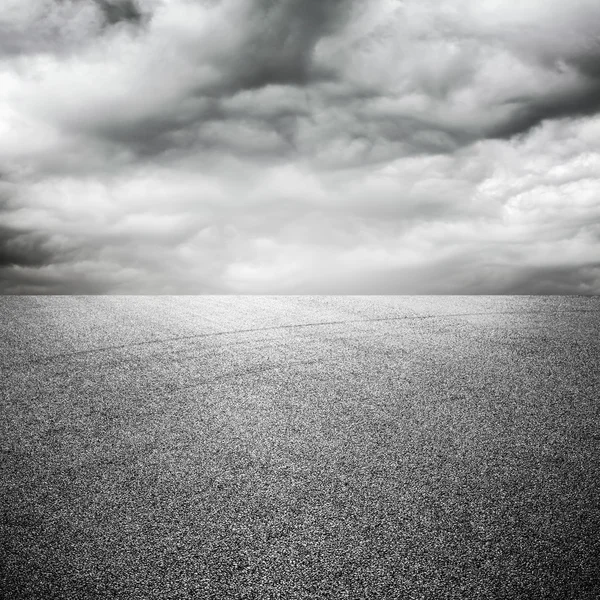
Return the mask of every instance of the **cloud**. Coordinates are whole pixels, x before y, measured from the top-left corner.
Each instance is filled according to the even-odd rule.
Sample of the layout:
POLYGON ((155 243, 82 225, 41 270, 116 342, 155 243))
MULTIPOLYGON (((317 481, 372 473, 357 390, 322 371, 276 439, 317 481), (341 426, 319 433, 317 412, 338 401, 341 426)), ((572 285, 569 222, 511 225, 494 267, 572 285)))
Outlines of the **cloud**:
POLYGON ((51 264, 52 260, 52 253, 48 252, 44 247, 44 240, 30 232, 25 232, 0 225, 0 268, 11 266, 19 266, 38 267, 44 265, 51 264))
POLYGON ((33 0, 26 2, 15 0, 6 0, 0 10, 0 56, 34 55, 41 52, 64 54, 79 50, 87 44, 91 38, 95 38, 108 28, 125 25, 139 27, 146 23, 150 15, 141 9, 135 0, 33 0))
POLYGON ((526 293, 600 293, 597 259, 600 254, 598 169, 600 165, 600 9, 595 1, 525 0, 516 5, 490 0, 427 1, 289 0, 38 0, 28 3, 12 1, 0 7, 0 199, 0 290, 14 292, 59 291, 173 293, 233 292, 526 293))
POLYGON ((93 0, 100 10, 107 24, 114 25, 125 22, 139 25, 144 22, 144 14, 135 0, 93 0))

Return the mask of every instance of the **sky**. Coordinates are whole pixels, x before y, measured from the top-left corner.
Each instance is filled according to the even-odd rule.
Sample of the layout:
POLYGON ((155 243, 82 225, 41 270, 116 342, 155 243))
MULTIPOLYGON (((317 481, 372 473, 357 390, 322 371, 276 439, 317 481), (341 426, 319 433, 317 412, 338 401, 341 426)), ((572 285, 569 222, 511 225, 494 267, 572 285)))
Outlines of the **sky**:
POLYGON ((593 0, 1 0, 0 5, 0 293, 153 294, 600 294, 600 2, 593 0))

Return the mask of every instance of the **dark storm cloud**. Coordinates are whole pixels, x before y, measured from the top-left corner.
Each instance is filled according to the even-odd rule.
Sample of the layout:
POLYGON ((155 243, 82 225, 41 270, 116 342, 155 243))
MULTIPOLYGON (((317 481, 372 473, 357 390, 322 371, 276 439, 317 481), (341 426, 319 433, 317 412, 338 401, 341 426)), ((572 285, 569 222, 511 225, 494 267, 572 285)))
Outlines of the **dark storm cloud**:
POLYGON ((100 9, 106 21, 109 25, 114 25, 123 22, 139 25, 143 23, 147 18, 147 14, 143 12, 137 2, 133 0, 92 0, 100 9))
POLYGON ((86 275, 79 272, 68 274, 57 271, 42 270, 38 267, 31 268, 27 267, 0 267, 0 294, 99 294, 106 293, 113 283, 109 278, 96 277, 90 280, 86 279, 86 275))
MULTIPOLYGON (((45 236, 39 232, 22 230, 0 224, 0 268, 16 266, 37 267, 50 264, 57 259, 57 255, 51 249, 45 236)), ((3 215, 1 208, 0 210, 0 223, 3 215)))
MULTIPOLYGON (((600 68, 596 74, 585 72, 581 74, 584 78, 580 85, 557 94, 549 94, 545 96, 529 98, 515 98, 510 100, 508 104, 514 107, 510 116, 506 121, 492 127, 486 134, 492 138, 507 138, 525 133, 547 119, 574 118, 584 116, 589 116, 600 113, 600 68)), ((600 52, 595 59, 600 63, 600 52)))
MULTIPOLYGON (((215 47, 207 47, 203 35, 181 42, 174 37, 169 42, 188 66, 186 80, 173 80, 171 93, 147 110, 136 110, 138 97, 124 98, 122 110, 117 103, 111 112, 94 111, 77 117, 70 113, 71 127, 129 149, 141 161, 165 154, 174 155, 196 151, 212 154, 230 153, 259 161, 312 153, 323 144, 321 139, 310 140, 308 145, 299 138, 299 127, 310 127, 319 108, 310 98, 320 95, 325 123, 328 113, 335 117, 320 135, 343 144, 362 145, 362 149, 348 163, 378 164, 394 155, 451 152, 482 139, 507 139, 527 132, 547 120, 596 114, 600 103, 599 51, 593 46, 575 54, 558 50, 552 58, 538 61, 542 68, 559 74, 564 71, 566 83, 555 89, 552 85, 519 95, 503 93, 491 101, 485 100, 470 111, 450 103, 453 95, 469 88, 478 69, 465 49, 459 61, 443 72, 426 61, 423 65, 426 75, 411 73, 403 84, 429 98, 426 108, 382 110, 371 107, 379 101, 391 100, 390 90, 347 85, 343 95, 320 92, 324 84, 341 84, 348 75, 337 65, 314 59, 318 43, 339 34, 350 20, 357 3, 348 1, 254 0, 224 12, 223 19, 239 19, 242 27, 234 44, 226 41, 230 29, 223 29, 223 39, 215 38, 215 47), (230 99, 272 87, 306 90, 306 101, 283 114, 275 104, 261 114, 251 109, 232 109, 230 99), (279 139, 256 145, 241 142, 244 131, 279 139), (240 135, 214 135, 218 128, 228 131, 241 130, 240 135), (335 116, 340 114, 348 117, 336 127, 335 116), (209 67, 215 72, 210 78, 202 74, 209 67)), ((108 17, 142 22, 142 10, 126 2, 116 7, 100 2, 108 17)), ((154 73, 155 80, 167 82, 170 75, 159 70, 154 73)), ((525 51, 535 63, 538 48, 525 51)), ((368 38, 385 43, 385 35, 375 36, 369 33, 368 38)), ((402 64, 412 60, 410 54, 400 57, 402 64)), ((387 67, 392 75, 398 67, 392 62, 387 67)), ((153 94, 153 89, 139 89, 139 94, 153 94)), ((192 11, 190 21, 201 18, 192 11)), ((258 94, 253 103, 263 102, 258 94)))
POLYGON ((229 110, 223 101, 213 98, 198 98, 192 110, 180 113, 174 108, 171 112, 161 115, 128 118, 122 122, 105 122, 92 124, 92 134, 113 144, 130 149, 136 161, 160 159, 162 154, 171 157, 181 156, 194 151, 210 155, 234 155, 259 162, 278 160, 295 153, 296 120, 303 115, 301 109, 295 114, 275 114, 263 115, 237 114, 229 110), (260 142, 261 137, 270 139, 264 143, 260 142))
POLYGON ((73 258, 74 254, 56 239, 52 232, 48 232, 32 225, 14 223, 16 215, 26 207, 18 198, 19 183, 5 172, 0 171, 0 283, 2 279, 9 280, 16 269, 27 268, 34 270, 50 265, 60 263, 73 258))
MULTIPOLYGON (((286 108, 274 103, 267 111, 245 110, 227 105, 229 100, 241 94, 256 92, 268 87, 301 88, 334 76, 334 72, 315 66, 313 59, 315 46, 322 37, 340 28, 352 10, 353 0, 254 0, 243 11, 239 6, 233 17, 244 20, 240 38, 233 48, 225 44, 226 52, 205 47, 203 38, 191 39, 181 46, 184 60, 195 67, 198 74, 190 73, 190 80, 176 82, 174 91, 168 98, 146 114, 142 111, 129 110, 103 115, 91 115, 88 123, 74 123, 79 127, 90 128, 93 134, 129 147, 142 157, 152 157, 166 151, 196 147, 218 151, 228 142, 216 139, 210 130, 213 123, 246 124, 251 121, 256 130, 275 132, 282 143, 275 143, 267 154, 275 157, 295 149, 296 119, 307 115, 308 107, 297 105, 286 108), (207 65, 216 70, 218 75, 207 80, 200 73, 207 65)), ((243 156, 248 151, 260 157, 265 151, 258 148, 247 148, 242 144, 239 150, 243 156)), ((237 151, 235 140, 229 140, 229 150, 237 151)), ((162 79, 165 74, 157 70, 156 79, 162 79)), ((169 41, 176 49, 179 42, 175 39, 169 41)), ((262 99, 256 98, 255 105, 262 99)), ((126 103, 137 101, 133 98, 126 103)))
POLYGON ((152 157, 167 151, 184 151, 196 145, 199 134, 198 129, 193 126, 200 123, 204 124, 223 121, 225 116, 217 99, 211 98, 198 98, 193 107, 186 111, 179 111, 178 101, 174 103, 171 111, 145 116, 138 116, 132 115, 122 120, 118 118, 106 120, 92 125, 94 134, 130 148, 140 157, 152 157))
POLYGON ((35 268, 49 265, 61 260, 60 253, 53 248, 50 238, 46 233, 32 228, 9 225, 9 219, 23 206, 15 200, 14 190, 17 186, 7 175, 0 172, 0 270, 2 278, 6 277, 14 267, 28 267, 35 268))
POLYGON ((150 13, 141 9, 136 0, 34 0, 18 3, 10 7, 4 15, 0 7, 0 56, 23 55, 39 53, 62 53, 66 51, 72 51, 85 46, 105 29, 121 24, 138 27, 148 22, 150 13))
POLYGON ((228 91, 259 88, 272 84, 306 85, 314 78, 325 74, 314 71, 312 59, 315 46, 321 37, 339 28, 353 4, 352 0, 257 0, 256 5, 257 10, 253 14, 252 33, 241 48, 241 55, 236 63, 228 91))
POLYGON ((593 262, 588 264, 581 265, 533 267, 519 270, 514 274, 509 284, 502 287, 499 293, 510 294, 540 294, 545 295, 560 294, 564 295, 577 294, 587 295, 599 293, 598 284, 600 280, 600 262, 593 262))

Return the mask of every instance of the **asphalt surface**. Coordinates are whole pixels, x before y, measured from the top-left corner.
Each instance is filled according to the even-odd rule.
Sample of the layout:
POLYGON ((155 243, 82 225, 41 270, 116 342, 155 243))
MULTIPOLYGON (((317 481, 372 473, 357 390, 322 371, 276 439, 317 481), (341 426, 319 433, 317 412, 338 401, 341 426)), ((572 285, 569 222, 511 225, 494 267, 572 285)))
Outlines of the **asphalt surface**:
POLYGON ((0 590, 6 598, 404 598, 411 599, 482 598, 599 599, 600 513, 600 298, 570 297, 205 297, 1 297, 0 306, 2 524, 0 590))

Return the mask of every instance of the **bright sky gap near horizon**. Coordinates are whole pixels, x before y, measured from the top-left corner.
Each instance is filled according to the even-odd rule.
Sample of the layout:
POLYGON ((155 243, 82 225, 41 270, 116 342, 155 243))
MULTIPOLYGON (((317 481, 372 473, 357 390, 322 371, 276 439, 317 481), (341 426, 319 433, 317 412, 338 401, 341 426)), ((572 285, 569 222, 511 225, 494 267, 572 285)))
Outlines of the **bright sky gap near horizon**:
POLYGON ((596 0, 279 0, 3 0, 0 4, 0 293, 413 293, 600 294, 600 2, 596 0))

